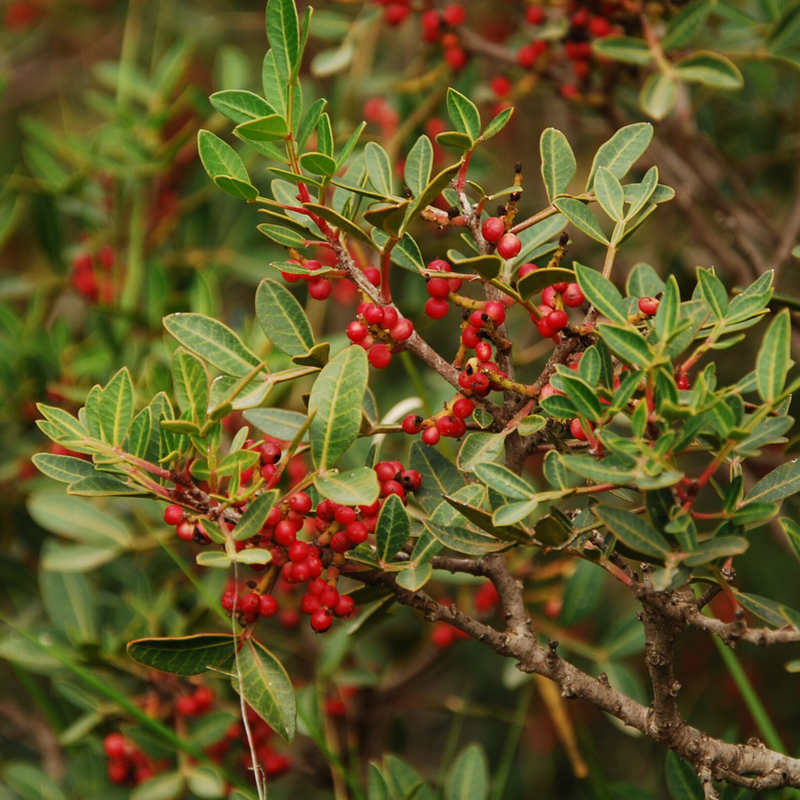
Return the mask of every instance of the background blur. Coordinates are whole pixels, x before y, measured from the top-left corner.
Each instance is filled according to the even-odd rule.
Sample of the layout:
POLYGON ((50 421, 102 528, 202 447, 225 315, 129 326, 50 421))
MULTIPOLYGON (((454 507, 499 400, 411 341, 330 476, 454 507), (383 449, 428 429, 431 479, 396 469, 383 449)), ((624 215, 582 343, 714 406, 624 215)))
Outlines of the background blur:
MULTIPOLYGON (((228 87, 258 90, 265 44, 263 0, 27 0, 0 4, 0 443, 0 800, 205 797, 201 783, 148 793, 109 782, 102 742, 108 733, 122 730, 145 754, 156 773, 177 757, 86 679, 96 675, 170 728, 172 700, 190 690, 187 682, 142 670, 125 656, 125 642, 143 635, 178 635, 221 624, 215 609, 222 586, 215 569, 195 574, 189 553, 168 537, 158 510, 123 500, 97 502, 67 497, 31 466, 30 455, 48 447, 35 425, 38 400, 76 411, 90 388, 128 364, 143 398, 169 386, 170 345, 160 322, 165 314, 188 309, 218 316, 263 350, 264 340, 251 318, 254 288, 283 251, 256 232, 257 213, 216 189, 200 166, 194 141, 201 126, 227 137, 230 126, 209 104, 208 94, 228 87), (47 659, 17 628, 61 645, 72 667, 47 659)), ((289 613, 263 633, 307 697, 319 699, 324 737, 299 736, 290 749, 271 740, 273 799, 334 797, 324 749, 337 751, 347 771, 359 776, 368 760, 394 752, 435 784, 464 745, 475 740, 485 746, 493 773, 508 777, 498 797, 666 798, 663 751, 651 742, 634 738, 589 706, 569 704, 474 642, 454 641, 403 608, 316 638, 289 613)), ((640 229, 619 258, 621 276, 640 261, 687 280, 697 265, 714 266, 731 290, 774 267, 782 303, 797 309, 798 273, 800 150, 800 28, 796 2, 717 2, 714 15, 697 34, 701 45, 730 53, 744 74, 744 88, 733 91, 681 87, 674 111, 659 122, 649 156, 678 195, 640 229), (763 49, 759 35, 782 36, 780 58, 763 49)), ((359 2, 319 3, 302 80, 307 101, 327 96, 336 136, 343 139, 365 118, 366 135, 400 159, 421 132, 439 133, 447 84, 470 94, 487 118, 505 101, 518 107, 511 124, 477 156, 469 176, 493 192, 512 183, 514 161, 523 161, 524 214, 547 204, 539 177, 538 138, 548 125, 564 130, 578 155, 579 174, 587 174, 594 151, 619 125, 645 118, 637 97, 644 77, 636 67, 594 62, 588 78, 560 54, 557 35, 548 69, 523 70, 514 54, 532 35, 519 2, 469 0, 466 66, 453 73, 438 46, 422 44, 416 19, 388 26, 383 8, 359 2)), ((755 735, 796 756, 800 745, 798 680, 785 661, 800 657, 798 649, 719 654, 711 638, 689 631, 679 649, 684 717, 717 736, 742 740, 755 735)), ((589 566, 549 561, 547 570, 533 566, 530 596, 536 627, 588 668, 648 703, 641 675, 643 638, 629 602, 589 566)), ((244 781, 244 752, 236 738, 234 697, 223 676, 205 678, 216 697, 212 711, 177 733, 218 753, 233 775, 244 781)), ((736 560, 743 588, 769 585, 780 602, 800 606, 798 569, 775 530, 755 531, 765 544, 736 560)), ((448 389, 440 380, 410 374, 398 358, 372 385, 382 417, 413 388, 436 406, 448 389)), ((333 303, 305 302, 310 318, 335 342, 351 317, 358 298, 338 283, 333 303)), ((434 589, 492 618, 491 597, 481 606, 479 586, 452 583, 434 589)), ((402 305, 426 332, 424 285, 405 274, 402 305)), ((545 353, 531 327, 514 333, 532 372, 545 353)), ((737 379, 747 347, 715 355, 722 380, 737 379)), ((443 254, 454 241, 432 231, 418 237, 426 260, 443 254)), ((600 251, 581 237, 567 257, 592 264, 600 251)), ((275 389, 268 402, 300 409, 302 385, 287 395, 275 389)), ((431 337, 443 353, 454 352, 457 331, 431 337)), ((386 442, 387 457, 404 458, 408 442, 401 437, 386 442)), ((253 180, 265 188, 270 178, 257 158, 249 159, 253 180)), ((626 31, 635 27, 636 13, 619 16, 626 31)))

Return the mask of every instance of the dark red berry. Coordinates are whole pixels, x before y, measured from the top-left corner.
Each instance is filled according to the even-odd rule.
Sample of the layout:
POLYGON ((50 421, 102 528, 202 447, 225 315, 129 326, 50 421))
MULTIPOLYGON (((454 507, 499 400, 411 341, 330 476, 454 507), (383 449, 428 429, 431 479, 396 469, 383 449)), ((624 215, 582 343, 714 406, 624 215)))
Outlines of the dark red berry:
POLYGON ((494 243, 498 243, 505 233, 505 224, 502 218, 498 217, 491 217, 483 222, 481 230, 483 237, 487 242, 494 243))

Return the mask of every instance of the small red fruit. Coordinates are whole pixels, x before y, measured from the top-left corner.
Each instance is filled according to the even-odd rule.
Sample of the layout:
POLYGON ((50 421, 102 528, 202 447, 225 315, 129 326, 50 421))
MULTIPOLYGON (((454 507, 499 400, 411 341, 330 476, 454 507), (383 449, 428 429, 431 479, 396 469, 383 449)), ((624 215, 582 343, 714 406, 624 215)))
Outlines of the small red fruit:
POLYGON ((566 306, 573 308, 581 306, 585 301, 585 297, 580 287, 577 283, 570 283, 562 294, 562 298, 566 306))
POLYGON ((509 233, 505 233, 497 243, 497 252, 503 259, 511 259, 515 257, 520 253, 522 245, 521 240, 515 234, 509 233))
MULTIPOLYGON (((573 437, 581 441, 587 441, 588 438, 587 433, 581 423, 580 419, 574 418, 570 424, 570 431, 573 437)), ((587 421, 590 433, 593 429, 593 425, 587 421)))
POLYGON ((657 313, 659 306, 659 301, 652 297, 644 297, 639 300, 638 305, 641 312, 649 316, 655 315, 657 313))
POLYGON ((392 354, 385 344, 376 344, 368 351, 368 359, 371 365, 377 369, 384 369, 389 365, 392 359, 392 354))
POLYGON ((466 12, 463 6, 459 4, 452 4, 447 6, 442 13, 442 18, 446 24, 452 27, 458 26, 464 22, 466 18, 466 12))
POLYGON ((505 222, 499 217, 491 217, 483 222, 481 230, 483 237, 487 242, 494 243, 498 243, 505 233, 505 222))
POLYGON ((163 515, 164 520, 168 525, 177 526, 183 519, 183 510, 180 506, 172 504, 166 508, 163 515))
POLYGON ((266 618, 272 618, 278 611, 278 601, 271 595, 267 595, 265 594, 260 597, 258 612, 261 617, 266 618))
POLYGON ((428 317, 435 320, 443 319, 449 313, 449 304, 446 300, 431 298, 425 303, 425 312, 428 317))
POLYGON ((332 623, 332 614, 328 609, 320 608, 312 614, 310 623, 313 630, 318 633, 322 633, 329 629, 332 623))

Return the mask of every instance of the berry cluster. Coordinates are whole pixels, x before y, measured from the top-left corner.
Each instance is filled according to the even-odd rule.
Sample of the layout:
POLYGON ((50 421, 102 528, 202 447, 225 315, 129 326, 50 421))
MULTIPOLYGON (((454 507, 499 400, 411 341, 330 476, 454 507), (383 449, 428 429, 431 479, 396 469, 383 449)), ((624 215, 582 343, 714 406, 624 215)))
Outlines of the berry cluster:
MULTIPOLYGON (((457 278, 431 277, 427 279, 426 287, 430 297, 425 306, 425 314, 433 320, 443 319, 449 311, 449 306, 447 299, 451 293, 459 292, 463 282, 457 278)), ((442 259, 435 259, 426 266, 429 271, 447 273, 452 272, 452 267, 448 262, 442 259)))
POLYGON ((103 745, 105 754, 108 758, 107 770, 108 778, 112 783, 119 784, 137 785, 146 781, 153 777, 157 771, 156 765, 141 751, 120 733, 112 733, 105 737, 103 745))
MULTIPOLYGON (((569 318, 565 308, 579 308, 585 301, 585 295, 577 283, 560 282, 545 288, 542 292, 542 301, 538 308, 540 316, 531 313, 531 319, 536 324, 539 334, 546 338, 552 338, 569 324, 569 318)), ((521 267, 519 274, 520 278, 537 269, 536 265, 526 264, 521 267)))
POLYGON ((481 229, 482 236, 488 242, 495 245, 496 253, 506 260, 515 258, 520 253, 522 245, 521 241, 517 235, 506 231, 506 223, 502 217, 489 217, 483 223, 481 229))
POLYGON ((332 289, 331 281, 321 276, 314 276, 313 273, 323 268, 322 262, 314 259, 308 259, 303 262, 302 266, 308 270, 308 274, 302 274, 290 272, 281 272, 282 276, 287 282, 294 283, 301 280, 306 282, 308 286, 309 295, 314 299, 322 301, 326 299, 330 296, 332 289))
POLYGON ((429 445, 436 445, 442 436, 460 439, 466 431, 466 419, 471 416, 474 410, 474 402, 463 395, 459 394, 450 402, 446 405, 444 410, 437 415, 425 419, 418 415, 410 414, 403 419, 402 426, 403 431, 409 434, 414 435, 421 432, 422 441, 429 445))
MULTIPOLYGON (((275 734, 271 727, 248 706, 246 714, 258 763, 268 779, 278 777, 292 768, 292 761, 288 756, 275 750, 273 745, 275 734)), ((241 721, 231 725, 222 740, 206 749, 208 756, 217 763, 221 763, 234 746, 240 746, 241 750, 240 763, 241 767, 249 772, 252 768, 251 753, 244 726, 241 721)))
POLYGON ((115 262, 115 255, 113 249, 108 245, 104 245, 95 253, 83 251, 74 256, 72 261, 70 279, 73 286, 77 292, 91 302, 97 302, 100 298, 106 303, 112 302, 114 295, 114 287, 111 277, 115 262))
MULTIPOLYGON (((353 507, 342 505, 328 499, 319 503, 312 514, 313 503, 309 495, 301 491, 293 493, 272 508, 261 531, 249 540, 236 542, 237 549, 252 547, 269 548, 272 557, 271 565, 280 571, 281 581, 290 586, 307 584, 306 592, 300 600, 299 610, 309 616, 312 629, 319 634, 331 627, 333 616, 341 618, 350 616, 355 611, 355 603, 351 597, 340 594, 336 586, 345 551, 365 542, 376 527, 380 510, 385 499, 396 494, 405 504, 408 494, 421 486, 421 476, 416 470, 406 470, 399 461, 383 461, 374 468, 380 484, 380 497, 373 504, 353 507), (332 553, 326 581, 322 577, 326 549, 332 553), (311 537, 311 542, 297 537, 302 531, 311 537)), ((242 626, 254 624, 259 618, 273 618, 279 611, 279 601, 269 592, 275 584, 268 576, 262 584, 248 583, 250 591, 243 593, 232 587, 226 588, 221 599, 222 608, 236 616, 242 626)), ((177 518, 177 512, 172 512, 170 522, 177 518)))
POLYGON ((357 309, 357 319, 348 325, 346 331, 348 338, 354 343, 362 347, 367 351, 369 361, 373 367, 380 369, 386 368, 392 360, 392 354, 402 349, 403 343, 411 337, 414 331, 413 323, 409 319, 400 317, 396 309, 390 306, 378 306, 369 302, 362 302, 357 309))

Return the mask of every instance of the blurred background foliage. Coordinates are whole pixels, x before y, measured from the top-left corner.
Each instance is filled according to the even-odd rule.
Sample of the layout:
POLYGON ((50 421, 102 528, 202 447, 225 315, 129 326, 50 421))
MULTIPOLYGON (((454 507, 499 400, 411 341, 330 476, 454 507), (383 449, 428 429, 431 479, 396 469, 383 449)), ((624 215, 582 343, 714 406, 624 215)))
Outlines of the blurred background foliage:
MULTIPOLYGON (((90 388, 127 364, 143 399, 169 387, 170 345, 161 326, 162 315, 189 310, 216 316, 239 331, 258 353, 268 347, 252 317, 253 291, 283 251, 256 232, 257 215, 212 186, 196 156, 196 132, 201 127, 223 134, 229 124, 211 108, 207 95, 226 88, 258 89, 265 42, 262 0, 82 0, 31 0, 3 3, 0 37, 0 348, 0 615, 0 799, 216 797, 247 780, 236 740, 223 760, 225 775, 193 765, 192 748, 214 748, 235 721, 235 697, 221 674, 204 679, 217 698, 209 715, 176 721, 175 702, 198 686, 139 669, 125 654, 125 643, 141 635, 179 635, 228 624, 217 611, 224 575, 196 571, 182 545, 171 538, 157 508, 118 498, 100 503, 65 496, 32 470, 29 457, 47 446, 35 425, 37 400, 77 411, 90 388), (122 730, 159 773, 178 765, 188 780, 144 791, 108 781, 103 737, 122 730), (61 661, 42 651, 36 640, 57 645, 61 661)), ((651 157, 678 196, 645 225, 619 257, 621 275, 641 261, 688 284, 696 265, 714 266, 730 289, 770 268, 777 269, 778 303, 797 309, 798 262, 790 254, 799 241, 800 21, 797 4, 780 0, 716 2, 691 43, 728 54, 744 75, 743 89, 679 84, 673 109, 641 107, 646 70, 592 55, 590 74, 573 78, 559 48, 572 33, 554 25, 538 32, 525 22, 524 3, 469 0, 464 66, 454 72, 440 46, 422 43, 416 18, 387 26, 385 8, 359 2, 319 3, 303 80, 306 103, 328 97, 337 139, 367 119, 366 140, 378 141, 400 161, 420 132, 441 132, 444 90, 453 84, 490 112, 508 100, 518 108, 510 126, 480 150, 470 174, 490 192, 511 184, 515 160, 523 162, 524 210, 531 213, 547 204, 538 177, 538 135, 550 125, 566 132, 585 171, 597 147, 621 124, 659 115, 651 157), (552 43, 551 57, 538 69, 519 66, 518 48, 541 37, 552 43)), ((271 798, 347 796, 345 777, 360 781, 367 762, 393 752, 439 786, 464 745, 477 741, 485 750, 494 780, 493 797, 680 798, 658 745, 632 737, 593 708, 565 703, 548 685, 519 674, 475 642, 455 641, 451 631, 430 626, 407 610, 367 606, 369 613, 325 638, 299 631, 291 612, 263 633, 301 690, 301 735, 291 747, 265 745, 279 779, 269 785, 271 798)), ((679 652, 683 713, 692 723, 724 738, 761 737, 772 747, 797 755, 800 739, 796 678, 781 651, 718 654, 712 639, 695 632, 684 637, 679 652)), ((648 703, 641 671, 643 636, 630 602, 592 566, 554 560, 528 566, 534 624, 586 667, 648 703)), ((742 585, 771 585, 788 606, 800 605, 797 571, 778 532, 768 526, 755 533, 761 544, 736 561, 742 585)), ((434 407, 448 395, 445 383, 412 368, 404 357, 372 383, 381 419, 412 391, 434 407)), ((424 286, 404 273, 394 294, 425 337, 454 352, 458 331, 423 318, 424 286)), ((338 285, 332 303, 316 303, 295 287, 313 322, 338 342, 359 298, 338 285)), ((453 579, 434 590, 490 618, 495 611, 485 588, 453 579)), ((454 236, 419 225, 416 235, 427 261, 445 252, 454 236)), ((532 328, 513 331, 531 371, 547 354, 532 328)), ((272 392, 267 404, 301 409, 302 387, 272 392)), ((722 381, 736 380, 743 366, 722 352, 715 355, 722 381)), ((582 239, 568 256, 594 264, 600 249, 582 239)), ((406 440, 388 437, 381 457, 406 458, 406 440)), ((262 188, 271 180, 258 159, 247 155, 251 175, 262 188)), ((639 36, 637 7, 626 5, 624 32, 639 36)), ((681 8, 654 2, 647 12, 667 19, 681 8)))

